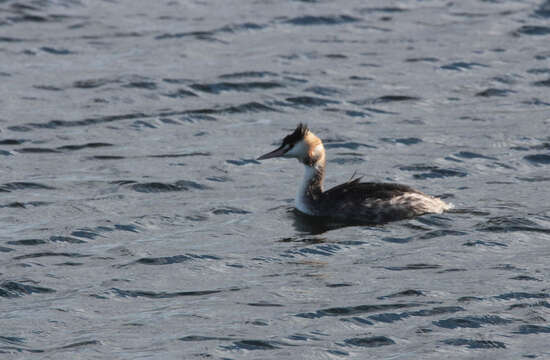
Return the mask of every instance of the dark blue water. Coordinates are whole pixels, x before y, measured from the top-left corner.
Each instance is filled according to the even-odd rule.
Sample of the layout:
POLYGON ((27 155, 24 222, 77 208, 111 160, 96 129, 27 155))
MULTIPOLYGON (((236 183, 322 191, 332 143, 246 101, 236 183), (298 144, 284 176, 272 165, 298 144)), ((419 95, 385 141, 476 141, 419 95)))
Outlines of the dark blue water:
POLYGON ((96 359, 368 359, 549 359, 550 321, 550 195, 550 1, 160 1, 0 0, 0 156, 3 166, 0 188, 0 347, 1 358, 96 359), (272 148, 299 122, 306 122, 324 141, 328 152, 327 187, 347 180, 355 171, 369 181, 402 182, 455 204, 455 211, 379 226, 338 227, 309 220, 293 211, 293 198, 303 169, 293 160, 254 161, 272 148))

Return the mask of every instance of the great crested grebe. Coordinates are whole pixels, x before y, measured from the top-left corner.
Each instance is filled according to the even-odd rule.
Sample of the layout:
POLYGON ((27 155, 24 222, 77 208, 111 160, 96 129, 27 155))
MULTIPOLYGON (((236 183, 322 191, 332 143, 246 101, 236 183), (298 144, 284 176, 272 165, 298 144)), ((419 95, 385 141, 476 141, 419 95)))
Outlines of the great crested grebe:
POLYGON ((295 158, 305 166, 305 175, 295 199, 295 206, 299 211, 308 215, 334 218, 340 220, 352 222, 379 223, 409 218, 428 213, 441 213, 453 207, 438 198, 427 195, 406 185, 389 183, 360 182, 360 178, 354 179, 323 192, 323 183, 325 172, 325 151, 322 141, 303 124, 299 124, 294 132, 284 138, 281 146, 273 151, 259 157, 258 160, 280 157, 287 158, 295 158))

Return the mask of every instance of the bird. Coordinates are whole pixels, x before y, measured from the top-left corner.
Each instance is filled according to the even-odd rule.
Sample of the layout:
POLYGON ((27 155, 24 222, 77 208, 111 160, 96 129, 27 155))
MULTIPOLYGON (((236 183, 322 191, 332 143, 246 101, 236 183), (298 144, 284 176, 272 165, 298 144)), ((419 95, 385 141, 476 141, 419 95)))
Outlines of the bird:
POLYGON ((274 158, 295 158, 304 165, 305 169, 304 177, 298 189, 295 199, 295 207, 299 212, 308 216, 328 218, 340 221, 355 223, 381 224, 393 221, 407 219, 429 213, 440 214, 452 208, 452 204, 447 203, 440 199, 426 194, 409 186, 395 183, 361 182, 361 178, 351 178, 346 182, 325 191, 323 187, 326 167, 326 156, 323 142, 304 123, 299 123, 295 130, 284 138, 280 147, 257 158, 257 160, 264 160, 274 158))

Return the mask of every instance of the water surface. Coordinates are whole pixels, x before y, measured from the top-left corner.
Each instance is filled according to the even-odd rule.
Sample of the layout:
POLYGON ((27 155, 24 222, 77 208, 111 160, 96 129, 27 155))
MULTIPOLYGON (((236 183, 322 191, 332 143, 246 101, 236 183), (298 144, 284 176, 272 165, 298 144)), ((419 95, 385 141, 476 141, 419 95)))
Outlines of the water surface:
POLYGON ((0 352, 5 358, 312 359, 385 359, 548 358, 550 221, 548 186, 550 179, 550 34, 548 1, 265 1, 7 1, 0 2, 0 149, 4 170, 0 185, 0 352), (456 211, 378 226, 333 227, 311 221, 293 211, 293 197, 303 169, 293 160, 253 160, 273 148, 299 122, 305 122, 325 141, 328 159, 327 186, 345 182, 355 171, 367 180, 401 182, 454 203, 456 211))

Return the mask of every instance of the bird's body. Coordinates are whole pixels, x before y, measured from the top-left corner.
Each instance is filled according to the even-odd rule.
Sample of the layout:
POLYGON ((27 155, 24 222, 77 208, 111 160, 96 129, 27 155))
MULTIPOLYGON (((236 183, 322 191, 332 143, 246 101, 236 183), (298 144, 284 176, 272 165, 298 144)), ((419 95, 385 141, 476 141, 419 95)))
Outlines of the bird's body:
POLYGON ((297 158, 305 167, 305 173, 304 178, 296 196, 295 205, 299 211, 308 215, 334 218, 342 221, 372 223, 381 223, 408 218, 428 213, 440 213, 452 207, 438 198, 427 195, 406 185, 387 183, 360 182, 360 179, 354 179, 323 192, 323 183, 325 172, 325 151, 321 140, 304 125, 300 124, 293 133, 284 138, 282 146, 274 151, 260 157, 259 160, 276 157, 297 158))

